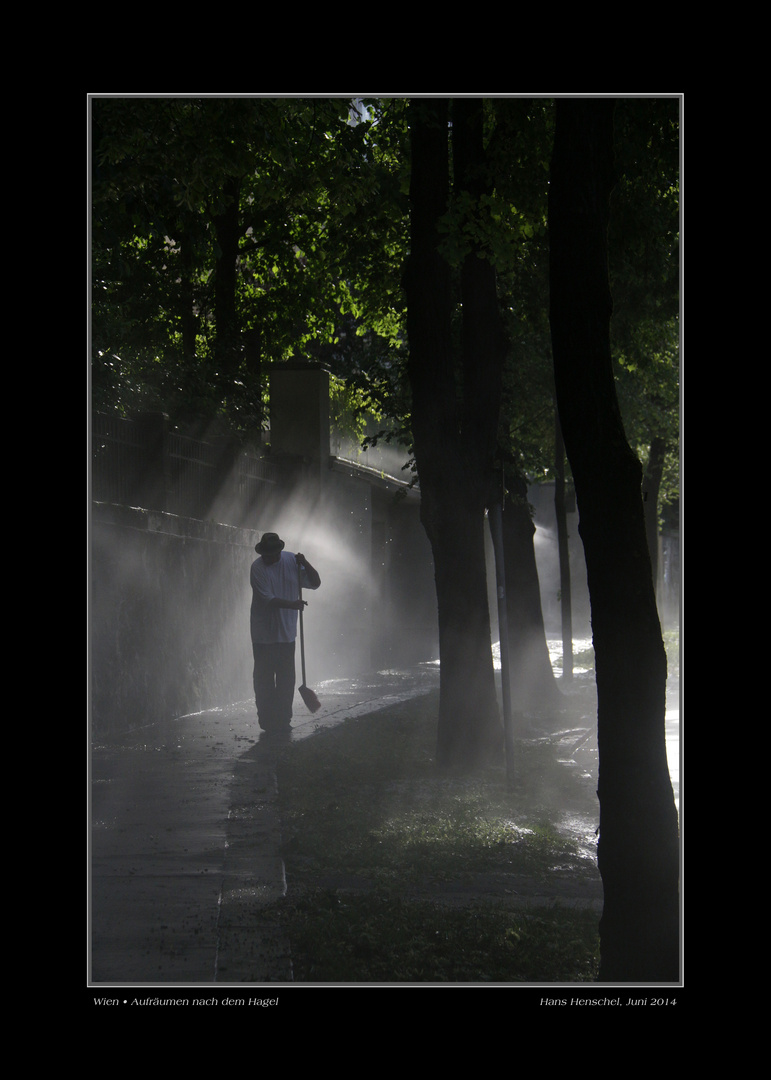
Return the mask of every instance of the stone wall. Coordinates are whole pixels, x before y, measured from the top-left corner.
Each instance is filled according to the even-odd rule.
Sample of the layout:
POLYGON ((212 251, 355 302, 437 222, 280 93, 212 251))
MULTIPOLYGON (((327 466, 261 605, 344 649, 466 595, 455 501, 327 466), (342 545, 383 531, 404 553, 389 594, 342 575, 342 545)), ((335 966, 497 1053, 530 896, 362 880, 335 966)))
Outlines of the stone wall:
POLYGON ((369 671, 411 665, 438 657, 436 606, 430 550, 419 517, 417 499, 395 499, 393 491, 348 466, 328 470, 322 488, 311 497, 307 489, 278 492, 255 514, 254 531, 147 510, 95 502, 92 513, 90 630, 91 706, 94 731, 125 731, 192 712, 253 700, 251 647, 249 638, 250 566, 256 557, 254 545, 263 531, 278 531, 291 551, 303 551, 322 576, 321 590, 306 594, 305 630, 308 685, 369 671))
MULTIPOLYGON (((406 485, 367 465, 341 461, 330 455, 328 373, 318 365, 278 364, 271 368, 271 476, 259 488, 257 498, 237 501, 227 476, 218 477, 223 495, 208 502, 205 512, 234 525, 102 502, 93 503, 91 550, 92 568, 91 627, 91 702, 94 731, 123 731, 193 712, 253 700, 251 647, 249 638, 250 566, 255 557, 254 544, 264 531, 278 532, 292 551, 302 551, 321 574, 322 587, 309 595, 305 618, 308 685, 389 667, 404 667, 438 657, 438 635, 432 554, 420 520, 419 498, 406 485)), ((150 480, 164 471, 158 462, 150 480)))
POLYGON ((90 658, 92 722, 95 731, 121 731, 251 697, 251 653, 248 630, 249 592, 248 573, 254 556, 254 536, 244 530, 132 508, 95 504, 92 519, 91 555, 90 658))

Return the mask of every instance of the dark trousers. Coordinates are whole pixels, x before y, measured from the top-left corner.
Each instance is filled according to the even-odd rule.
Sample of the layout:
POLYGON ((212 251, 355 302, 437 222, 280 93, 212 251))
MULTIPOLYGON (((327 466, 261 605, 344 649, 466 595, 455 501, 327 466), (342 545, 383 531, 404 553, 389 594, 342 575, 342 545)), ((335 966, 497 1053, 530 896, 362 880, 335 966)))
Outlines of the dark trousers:
POLYGON ((265 731, 286 729, 290 726, 295 686, 295 642, 287 643, 253 644, 254 667, 253 676, 254 689, 259 725, 265 731))

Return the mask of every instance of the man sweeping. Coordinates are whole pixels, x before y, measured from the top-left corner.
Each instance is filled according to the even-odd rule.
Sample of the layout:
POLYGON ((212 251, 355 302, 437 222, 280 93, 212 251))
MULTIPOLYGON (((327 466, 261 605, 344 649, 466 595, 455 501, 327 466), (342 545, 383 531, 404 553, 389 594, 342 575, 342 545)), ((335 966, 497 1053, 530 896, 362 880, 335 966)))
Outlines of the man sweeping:
POLYGON ((318 573, 301 553, 294 554, 285 550, 285 544, 276 533, 264 533, 255 548, 260 557, 252 563, 250 574, 252 593, 250 624, 254 661, 253 679, 259 726, 266 732, 289 731, 295 686, 295 650, 298 616, 305 604, 301 597, 301 589, 317 589, 321 583, 318 573))

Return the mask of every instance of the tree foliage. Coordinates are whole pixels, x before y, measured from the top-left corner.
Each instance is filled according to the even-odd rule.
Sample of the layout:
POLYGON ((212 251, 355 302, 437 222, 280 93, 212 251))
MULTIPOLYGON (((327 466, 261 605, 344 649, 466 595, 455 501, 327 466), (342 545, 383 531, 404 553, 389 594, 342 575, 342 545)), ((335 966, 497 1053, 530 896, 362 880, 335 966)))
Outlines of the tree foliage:
POLYGON ((366 332, 390 346, 397 338, 403 315, 388 268, 402 257, 398 236, 407 215, 394 158, 389 110, 380 107, 383 138, 373 145, 372 128, 346 99, 109 98, 93 101, 93 384, 95 405, 105 408, 161 407, 181 422, 219 416, 236 429, 251 430, 260 420, 260 362, 307 356, 328 346, 330 356, 347 353, 350 368, 366 364, 367 356, 349 347, 367 310, 366 332))
POLYGON ((615 121, 616 182, 609 223, 609 270, 613 300, 612 337, 619 402, 628 436, 643 464, 649 465, 652 445, 663 447, 661 501, 675 503, 679 494, 679 476, 680 332, 679 317, 680 295, 680 206, 679 189, 680 155, 679 102, 673 98, 619 99, 615 121))
MULTIPOLYGON (((391 418, 381 431, 409 445, 411 438, 403 268, 408 249, 410 157, 406 103, 403 99, 247 98, 95 98, 92 103, 93 157, 93 252, 92 388, 95 407, 106 410, 162 409, 181 425, 217 421, 233 430, 255 434, 262 420, 266 363, 296 357, 322 360, 342 382, 349 405, 391 418)), ((554 117, 552 100, 511 97, 484 101, 486 171, 493 180, 474 207, 468 192, 454 191, 440 226, 443 257, 456 269, 475 245, 494 266, 509 348, 504 378, 500 453, 508 468, 531 479, 549 478, 554 458, 551 359, 546 308, 548 259, 546 202, 554 117)), ((622 99, 617 116, 619 182, 613 204, 610 258, 614 305, 612 329, 620 400, 632 441, 644 459, 656 434, 676 448, 678 408, 678 113, 676 99, 622 99)), ((669 452, 670 498, 676 493, 676 453, 669 452)))

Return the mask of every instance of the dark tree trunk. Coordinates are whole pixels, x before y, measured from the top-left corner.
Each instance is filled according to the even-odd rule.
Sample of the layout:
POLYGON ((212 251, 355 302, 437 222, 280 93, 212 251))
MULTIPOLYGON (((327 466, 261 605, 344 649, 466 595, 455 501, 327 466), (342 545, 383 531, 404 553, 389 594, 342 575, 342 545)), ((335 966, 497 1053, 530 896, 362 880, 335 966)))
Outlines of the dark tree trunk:
POLYGON ((236 282, 238 250, 240 234, 239 198, 240 184, 238 178, 231 178, 224 184, 222 209, 214 218, 215 233, 219 250, 215 264, 214 285, 214 311, 216 332, 215 355, 217 369, 215 374, 216 382, 223 393, 227 393, 238 370, 240 360, 241 344, 236 308, 236 282))
MULTIPOLYGON (((462 396, 461 433, 465 453, 477 471, 477 481, 486 498, 493 489, 492 482, 502 398, 502 377, 506 343, 498 301, 495 269, 476 242, 465 256, 461 269, 462 324, 461 329, 462 396)), ((482 198, 493 191, 486 167, 483 143, 483 101, 479 98, 462 98, 453 100, 453 152, 455 191, 470 197, 471 213, 483 217, 482 198)))
POLYGON ((262 392, 262 336, 260 330, 255 328, 244 331, 244 359, 247 384, 250 390, 250 401, 252 410, 253 424, 256 434, 261 430, 263 415, 262 392))
POLYGON ((184 278, 181 285, 182 310, 180 322, 181 326, 182 353, 185 366, 188 370, 192 370, 195 364, 198 327, 198 321, 195 311, 195 298, 193 286, 189 278, 184 278))
POLYGON ((486 445, 487 435, 477 397, 479 383, 473 384, 464 405, 460 405, 451 336, 452 297, 450 268, 440 254, 438 223, 447 208, 449 186, 448 101, 424 99, 411 104, 411 247, 404 283, 408 301, 409 375, 411 388, 414 447, 421 489, 421 516, 434 556, 438 611, 441 674, 437 756, 440 768, 469 770, 501 748, 502 736, 495 692, 485 564, 484 511, 486 503, 485 476, 480 470, 480 444, 486 445))
POLYGON ((181 306, 180 311, 180 320, 183 364, 188 372, 194 370, 197 348, 198 318, 196 313, 195 294, 192 282, 194 262, 192 241, 181 224, 178 230, 181 254, 182 269, 180 287, 181 306))
POLYGON ((433 486, 431 494, 422 493, 422 517, 433 551, 437 597, 440 658, 440 699, 437 741, 437 763, 443 770, 466 772, 500 756, 502 749, 502 732, 495 688, 491 646, 491 628, 487 598, 487 581, 485 561, 484 512, 473 484, 454 484, 450 487, 433 486))
POLYGON ((508 477, 509 490, 503 514, 503 527, 507 591, 507 605, 512 703, 516 709, 548 708, 560 702, 560 695, 554 676, 547 645, 542 610, 540 588, 534 545, 535 527, 532 520, 527 499, 527 485, 522 479, 508 477))
POLYGON ((562 677, 565 683, 572 682, 573 664, 572 589, 569 556, 569 538, 567 528, 567 519, 565 469, 565 448, 558 413, 555 417, 555 512, 558 542, 558 556, 559 560, 561 627, 563 650, 562 677))
POLYGON ((677 814, 667 765, 665 735, 666 659, 655 602, 641 495, 641 467, 627 443, 615 393, 609 338, 611 309, 606 244, 610 194, 613 186, 613 103, 606 99, 558 99, 549 203, 550 253, 550 312, 557 398, 566 448, 575 481, 591 605, 598 699, 600 835, 597 855, 605 893, 601 927, 601 981, 677 981, 679 974, 679 850, 677 814))

